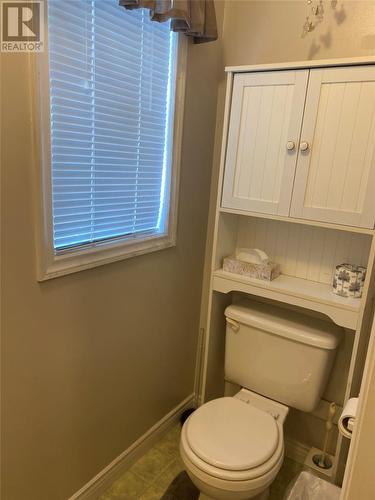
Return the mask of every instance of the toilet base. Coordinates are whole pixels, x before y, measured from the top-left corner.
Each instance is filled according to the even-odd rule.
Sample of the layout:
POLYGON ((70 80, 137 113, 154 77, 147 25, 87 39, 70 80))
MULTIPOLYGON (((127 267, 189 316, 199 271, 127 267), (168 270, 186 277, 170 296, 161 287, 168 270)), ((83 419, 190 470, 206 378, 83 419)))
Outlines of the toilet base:
MULTIPOLYGON (((266 489, 266 490, 256 496, 250 497, 246 500, 268 500, 269 496, 269 488, 266 489)), ((198 500, 217 500, 214 498, 209 496, 202 493, 201 492, 198 500)))

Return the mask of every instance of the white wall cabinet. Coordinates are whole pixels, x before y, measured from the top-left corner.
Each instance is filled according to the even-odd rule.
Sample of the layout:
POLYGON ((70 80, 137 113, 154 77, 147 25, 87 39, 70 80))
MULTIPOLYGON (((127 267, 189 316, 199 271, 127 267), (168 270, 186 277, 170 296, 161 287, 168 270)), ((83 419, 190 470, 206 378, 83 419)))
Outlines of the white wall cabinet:
POLYGON ((279 215, 358 227, 373 228, 375 219, 375 80, 375 68, 371 66, 322 68, 235 74, 234 79, 222 199, 222 207, 260 213, 279 215))
POLYGON ((301 137, 301 141, 309 145, 307 149, 299 154, 292 200, 291 215, 296 217, 362 227, 374 227, 375 201, 374 191, 375 179, 375 67, 353 67, 313 69, 310 73, 301 137))
MULTIPOLYGON (((215 220, 209 240, 212 244, 212 253, 207 264, 206 288, 202 304, 201 335, 202 354, 199 364, 199 402, 222 396, 224 383, 225 324, 224 313, 226 307, 242 297, 283 307, 297 309, 308 316, 317 315, 346 329, 341 346, 345 355, 337 357, 324 398, 341 406, 351 397, 358 394, 373 313, 375 290, 375 234, 374 225, 375 203, 375 58, 356 60, 310 61, 227 68, 227 85, 215 220), (223 271, 223 259, 243 247, 263 249, 280 266, 281 276, 270 282, 223 271), (332 293, 332 280, 336 265, 343 262, 366 266, 367 272, 362 298, 345 298, 332 293)), ((333 481, 340 483, 347 451, 340 435, 336 441, 335 459, 331 476, 333 481)), ((324 422, 318 420, 327 413, 320 410, 313 415, 303 415, 306 426, 317 431, 311 446, 324 446, 315 439, 324 433, 324 422)), ((290 438, 299 440, 289 426, 290 438)), ((295 455, 289 441, 290 454, 295 455)))
POLYGON ((227 159, 222 203, 224 207, 233 208, 278 215, 288 215, 297 159, 296 149, 300 135, 309 70, 299 71, 267 72, 235 75, 234 80, 231 115, 228 137, 227 159))

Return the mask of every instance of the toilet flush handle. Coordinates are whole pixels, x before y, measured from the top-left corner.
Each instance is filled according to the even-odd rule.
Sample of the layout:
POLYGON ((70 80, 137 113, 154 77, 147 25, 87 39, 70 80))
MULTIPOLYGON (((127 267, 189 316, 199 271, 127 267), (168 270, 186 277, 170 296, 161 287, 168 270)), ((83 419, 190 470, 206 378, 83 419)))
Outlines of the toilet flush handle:
POLYGON ((226 322, 230 325, 231 329, 236 333, 239 331, 240 327, 239 323, 238 323, 230 318, 226 318, 226 322))

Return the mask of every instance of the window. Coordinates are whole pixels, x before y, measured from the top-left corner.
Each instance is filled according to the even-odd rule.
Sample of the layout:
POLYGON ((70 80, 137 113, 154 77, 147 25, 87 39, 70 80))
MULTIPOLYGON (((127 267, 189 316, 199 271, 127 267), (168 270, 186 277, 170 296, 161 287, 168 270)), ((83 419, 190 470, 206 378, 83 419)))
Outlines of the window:
POLYGON ((128 11, 118 5, 118 0, 99 1, 95 0, 48 0, 48 64, 44 71, 48 79, 49 103, 44 115, 49 121, 49 138, 45 153, 44 178, 45 201, 50 206, 43 212, 51 221, 45 221, 49 258, 41 279, 48 278, 137 254, 174 245, 174 221, 176 200, 177 166, 176 124, 182 121, 174 102, 182 102, 181 96, 176 95, 177 53, 177 35, 170 31, 168 23, 151 22, 148 9, 128 11))

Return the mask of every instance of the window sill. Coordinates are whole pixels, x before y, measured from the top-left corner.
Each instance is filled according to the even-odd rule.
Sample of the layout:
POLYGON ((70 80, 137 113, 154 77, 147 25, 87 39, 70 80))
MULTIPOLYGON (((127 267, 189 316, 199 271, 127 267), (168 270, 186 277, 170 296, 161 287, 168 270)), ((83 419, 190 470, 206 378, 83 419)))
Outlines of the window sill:
POLYGON ((40 282, 66 275, 85 270, 90 269, 106 264, 157 251, 171 247, 176 246, 176 241, 174 236, 164 234, 162 235, 153 235, 147 238, 143 237, 138 241, 134 239, 122 240, 116 243, 112 242, 107 245, 103 244, 99 246, 76 250, 55 255, 51 258, 43 262, 38 266, 40 270, 38 281, 40 282))

